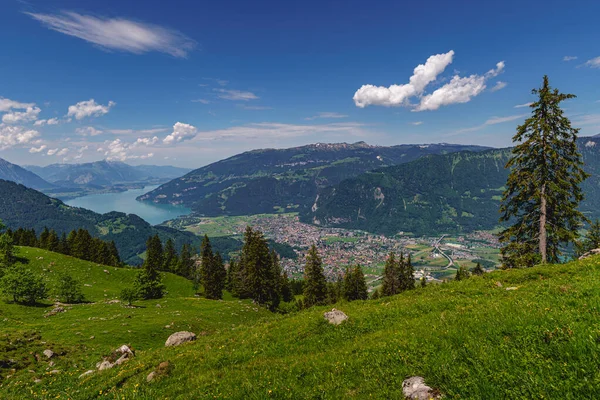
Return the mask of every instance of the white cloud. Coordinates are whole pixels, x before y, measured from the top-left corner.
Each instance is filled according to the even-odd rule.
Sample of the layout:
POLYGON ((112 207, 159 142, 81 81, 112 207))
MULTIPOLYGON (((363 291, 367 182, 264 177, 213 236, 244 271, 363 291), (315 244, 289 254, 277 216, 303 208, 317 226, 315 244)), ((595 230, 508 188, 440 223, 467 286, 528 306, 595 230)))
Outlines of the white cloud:
POLYGON ((503 61, 496 64, 496 68, 489 71, 484 75, 473 75, 466 77, 460 77, 456 74, 449 83, 439 88, 432 93, 421 98, 421 103, 412 111, 418 111, 435 110, 442 106, 460 103, 464 103, 468 102, 474 97, 478 95, 484 91, 486 87, 485 83, 489 79, 497 76, 503 72, 505 65, 503 61))
POLYGON ((88 126, 84 127, 80 127, 75 129, 75 131, 78 135, 85 136, 96 136, 101 134, 104 132, 101 130, 99 130, 91 126, 88 126))
POLYGON ((128 20, 123 18, 113 18, 99 17, 71 12, 64 12, 60 14, 48 14, 26 13, 48 28, 70 36, 79 38, 109 50, 116 50, 139 54, 154 51, 165 53, 178 58, 185 58, 196 45, 195 41, 175 30, 168 29, 157 25, 128 20))
POLYGON ((133 135, 131 134, 140 135, 150 134, 163 133, 169 131, 169 128, 153 128, 149 129, 112 129, 106 130, 106 132, 118 135, 133 135))
POLYGON ((579 58, 576 56, 564 56, 562 60, 566 62, 576 60, 579 58))
POLYGON ((159 138, 156 136, 152 137, 154 138, 138 138, 135 143, 131 146, 141 146, 139 145, 150 146, 156 144, 158 141, 159 143, 159 138))
POLYGON ((447 53, 434 55, 429 57, 425 64, 418 65, 414 70, 408 84, 398 85, 392 85, 389 87, 376 86, 368 84, 363 86, 357 90, 353 98, 357 107, 363 108, 370 105, 393 106, 407 106, 409 98, 422 94, 426 86, 430 83, 436 80, 437 76, 444 71, 447 66, 453 62, 454 51, 452 50, 447 53))
POLYGON ((600 125, 600 114, 584 114, 586 115, 581 115, 574 118, 573 123, 573 125, 581 126, 594 125, 600 125))
POLYGON ((596 57, 587 61, 584 65, 593 68, 600 68, 600 56, 599 56, 597 57, 596 57))
POLYGON ((514 106, 514 108, 522 108, 529 107, 534 103, 530 102, 528 103, 526 103, 514 106))
POLYGON ((416 126, 422 125, 424 123, 421 121, 416 121, 414 122, 409 123, 416 126))
POLYGON ((203 104, 209 104, 210 102, 209 100, 205 99, 201 99, 203 98, 199 99, 191 100, 193 102, 197 102, 203 104))
POLYGON ((280 140, 312 135, 317 135, 336 134, 344 138, 351 136, 364 137, 374 134, 364 129, 365 125, 361 123, 351 122, 310 125, 299 125, 269 122, 255 123, 218 130, 206 131, 198 131, 193 142, 209 140, 280 140))
POLYGON ((50 119, 43 119, 35 121, 34 126, 55 125, 58 125, 60 121, 59 120, 58 118, 52 118, 50 119))
POLYGON ((38 115, 42 111, 37 107, 31 106, 26 108, 24 112, 12 111, 5 114, 2 118, 2 122, 10 124, 14 124, 31 122, 36 120, 38 115))
POLYGON ((528 116, 528 114, 520 114, 518 115, 514 115, 503 117, 497 117, 495 116, 490 118, 480 125, 468 128, 460 129, 452 134, 457 134, 477 131, 489 126, 509 122, 524 118, 528 116))
POLYGON ((20 126, 11 126, 0 124, 0 150, 4 150, 15 146, 27 144, 33 141, 37 137, 39 136, 39 132, 35 130, 27 129, 20 126))
POLYGON ((6 112, 11 110, 12 109, 25 109, 36 106, 35 105, 35 103, 23 103, 5 98, 0 98, 0 112, 6 112))
POLYGON ((307 120, 312 120, 320 118, 325 119, 337 119, 346 118, 349 116, 344 114, 333 112, 321 112, 314 116, 305 118, 307 120))
POLYGON ((54 148, 56 149, 52 149, 48 150, 47 155, 52 156, 56 154, 59 150, 58 148, 54 148))
POLYGON ((36 148, 34 147, 30 148, 29 153, 39 153, 45 150, 48 147, 45 145, 41 145, 40 147, 36 148))
POLYGON ((169 135, 163 139, 163 143, 167 144, 171 144, 194 138, 198 132, 196 127, 185 123, 177 122, 173 127, 173 132, 169 135))
POLYGON ((507 83, 502 81, 498 81, 495 86, 490 89, 491 92, 495 92, 500 90, 506 87, 507 85, 507 83))
POLYGON ((233 90, 227 89, 217 89, 217 88, 213 91, 220 93, 218 97, 222 99, 238 101, 246 101, 260 99, 254 93, 246 91, 233 90))
POLYGON ((75 117, 78 121, 86 117, 106 115, 112 107, 117 104, 111 100, 107 105, 103 105, 96 103, 94 99, 90 99, 90 100, 78 102, 77 104, 68 107, 68 117, 75 117))
POLYGON ((69 151, 69 148, 64 148, 62 149, 56 153, 57 158, 58 157, 66 155, 69 151))

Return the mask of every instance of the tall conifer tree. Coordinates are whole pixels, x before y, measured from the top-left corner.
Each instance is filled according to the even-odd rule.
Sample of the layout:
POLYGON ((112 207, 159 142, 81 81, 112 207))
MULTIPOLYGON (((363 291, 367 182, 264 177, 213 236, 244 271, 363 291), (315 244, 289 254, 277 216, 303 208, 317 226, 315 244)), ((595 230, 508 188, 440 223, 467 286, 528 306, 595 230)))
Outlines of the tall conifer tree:
POLYGON ((389 296, 394 295, 400 292, 400 276, 399 272, 398 263, 396 260, 395 254, 392 251, 389 255, 386 261, 383 274, 383 281, 381 291, 381 296, 389 296))
POLYGON ((327 298, 327 285, 322 264, 322 261, 318 253, 316 246, 313 243, 307 255, 304 276, 305 285, 304 288, 304 303, 305 307, 310 307, 316 305, 323 305, 327 298))
POLYGON ((513 224, 498 235, 504 246, 501 250, 504 267, 532 266, 536 263, 558 262, 561 251, 559 246, 575 241, 578 236, 578 231, 586 217, 577 209, 584 196, 580 186, 588 175, 584 172, 582 159, 577 149, 576 141, 579 130, 572 127, 570 122, 561 109, 561 102, 576 97, 571 94, 563 94, 549 85, 548 77, 544 75, 542 87, 531 92, 538 97, 531 105, 531 116, 518 129, 512 140, 517 144, 513 150, 513 155, 505 167, 511 169, 500 208, 501 216, 500 221, 513 224))

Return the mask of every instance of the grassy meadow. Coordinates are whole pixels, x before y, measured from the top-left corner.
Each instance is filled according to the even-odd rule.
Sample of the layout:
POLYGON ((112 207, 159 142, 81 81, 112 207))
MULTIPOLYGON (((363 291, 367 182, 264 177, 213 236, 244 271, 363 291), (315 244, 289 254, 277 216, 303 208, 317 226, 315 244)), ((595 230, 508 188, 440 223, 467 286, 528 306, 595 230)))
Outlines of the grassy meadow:
POLYGON ((31 259, 30 267, 42 271, 50 283, 61 268, 92 286, 83 288, 90 304, 69 306, 68 311, 45 319, 42 315, 51 308, 22 306, 0 301, 0 350, 23 365, 15 372, 0 368, 0 398, 141 399, 402 399, 402 381, 408 376, 419 375, 451 399, 600 399, 600 257, 567 264, 491 273, 464 281, 429 286, 384 299, 336 304, 350 319, 338 327, 325 322, 322 314, 333 306, 315 308, 287 315, 272 314, 247 302, 235 300, 210 301, 194 297, 190 282, 167 274, 168 295, 159 301, 139 301, 135 309, 107 303, 123 287, 129 285, 135 272, 128 269, 103 271, 107 268, 36 249, 23 248, 20 255, 31 259), (119 367, 78 378, 121 344, 130 344, 136 351, 136 357, 119 367), (189 329, 199 335, 195 342, 165 349, 164 342, 172 332, 189 329), (36 362, 32 354, 47 348, 60 354, 51 368, 46 361, 36 362), (172 366, 168 374, 148 383, 145 377, 165 360, 172 366))

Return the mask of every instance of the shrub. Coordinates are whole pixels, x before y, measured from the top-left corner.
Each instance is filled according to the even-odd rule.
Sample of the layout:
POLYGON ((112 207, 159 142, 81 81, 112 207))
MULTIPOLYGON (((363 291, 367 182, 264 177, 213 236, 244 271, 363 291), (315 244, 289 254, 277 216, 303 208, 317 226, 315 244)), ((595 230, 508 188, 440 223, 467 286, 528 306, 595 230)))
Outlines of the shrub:
POLYGON ((137 291, 132 288, 123 288, 121 292, 119 298, 120 296, 120 300, 126 303, 126 305, 131 306, 132 302, 138 299, 138 295, 137 291))
POLYGON ((69 303, 79 303, 85 300, 83 295, 80 282, 75 279, 69 275, 65 274, 61 276, 60 275, 57 287, 57 293, 59 298, 62 302, 69 303))
POLYGON ((3 293, 11 297, 15 303, 24 303, 30 305, 34 305, 37 301, 46 297, 48 291, 41 277, 37 276, 29 270, 25 270, 22 266, 10 268, 6 272, 0 281, 0 286, 3 293))

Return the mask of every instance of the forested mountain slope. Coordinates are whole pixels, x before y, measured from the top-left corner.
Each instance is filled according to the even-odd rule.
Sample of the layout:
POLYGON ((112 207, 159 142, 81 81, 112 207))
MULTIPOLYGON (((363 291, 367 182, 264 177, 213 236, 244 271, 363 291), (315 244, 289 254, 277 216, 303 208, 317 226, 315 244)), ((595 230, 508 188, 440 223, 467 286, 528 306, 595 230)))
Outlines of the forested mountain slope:
POLYGON ((3 159, 0 159, 0 179, 11 181, 39 190, 50 189, 55 185, 53 185, 34 173, 23 168, 15 164, 13 164, 3 159))
MULTIPOLYGON (((432 235, 442 233, 466 232, 483 229, 492 229, 498 225, 498 210, 508 171, 504 167, 511 154, 511 148, 488 150, 479 153, 467 152, 428 156, 405 164, 376 170, 343 181, 322 191, 315 199, 312 209, 304 212, 301 217, 304 221, 322 225, 357 229, 386 234, 395 234, 399 232, 410 232, 416 235, 432 235)), ((592 175, 583 185, 586 198, 581 207, 591 219, 600 216, 600 138, 581 138, 578 145, 585 164, 585 170, 592 175)))
POLYGON ((362 142, 351 144, 344 143, 334 144, 325 144, 321 143, 286 149, 268 149, 249 151, 209 165, 193 171, 182 177, 169 182, 137 199, 159 203, 182 204, 192 208, 198 214, 207 216, 230 215, 241 215, 304 210, 310 208, 318 191, 325 187, 339 183, 343 180, 377 168, 405 163, 430 154, 443 154, 463 150, 482 151, 486 147, 445 144, 385 146, 372 146, 362 142))

